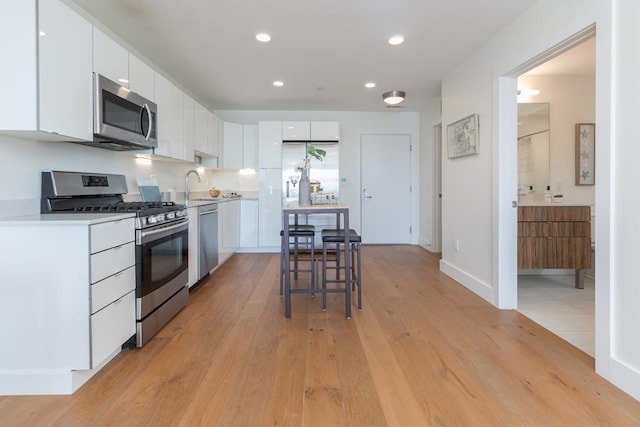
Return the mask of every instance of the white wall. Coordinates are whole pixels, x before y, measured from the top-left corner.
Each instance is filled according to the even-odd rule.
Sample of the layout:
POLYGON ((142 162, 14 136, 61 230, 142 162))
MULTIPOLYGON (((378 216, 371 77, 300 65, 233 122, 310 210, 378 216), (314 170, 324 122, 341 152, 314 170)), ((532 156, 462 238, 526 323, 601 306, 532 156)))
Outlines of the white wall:
MULTIPOLYGON (((611 178, 612 182, 611 219, 611 274, 609 280, 602 278, 610 285, 610 289, 597 289, 597 298, 603 293, 608 293, 611 300, 611 347, 612 359, 610 363, 611 375, 615 383, 640 400, 640 294, 640 280, 638 276, 638 263, 640 255, 640 141, 638 134, 640 87, 640 57, 638 53, 638 41, 640 37, 640 27, 637 22, 640 15, 640 2, 628 0, 617 2, 615 17, 617 34, 614 45, 615 53, 613 63, 615 82, 613 93, 613 115, 611 147, 611 178)), ((596 199, 600 205, 600 187, 596 199)), ((604 308, 597 304, 596 310, 604 308)), ((596 226, 601 227, 599 219, 596 226)), ((598 216, 602 210, 598 207, 598 216)), ((599 274, 596 280, 602 280, 599 274)), ((606 296, 602 300, 608 303, 606 296)))
POLYGON ((506 308, 515 308, 516 291, 513 287, 516 277, 515 225, 516 214, 510 203, 516 198, 515 109, 515 76, 525 70, 522 66, 596 23, 596 121, 597 126, 596 177, 596 239, 598 246, 596 261, 596 371, 636 398, 640 398, 640 341, 637 329, 640 323, 638 279, 633 271, 636 267, 639 241, 640 194, 638 190, 639 148, 633 127, 637 122, 638 76, 640 72, 637 48, 640 32, 632 17, 640 16, 640 3, 634 1, 590 2, 568 0, 561 2, 538 2, 450 73, 443 81, 443 125, 474 113, 480 116, 480 153, 476 156, 443 161, 443 247, 442 270, 495 305, 506 308), (460 250, 456 252, 451 243, 456 239, 460 239, 460 250))
POLYGON ((554 192, 560 183, 565 203, 587 204, 591 205, 595 203, 595 186, 575 186, 575 124, 580 123, 595 123, 595 76, 581 75, 560 76, 542 75, 525 75, 518 78, 518 83, 530 88, 540 89, 540 94, 530 101, 550 103, 550 125, 549 164, 550 170, 548 183, 554 192))
POLYGON ((350 205, 350 220, 355 229, 360 229, 361 218, 360 201, 360 138, 362 134, 372 133, 405 134, 410 135, 413 147, 411 179, 414 190, 412 197, 412 243, 417 244, 420 233, 419 206, 419 197, 421 186, 419 175, 420 137, 420 114, 415 112, 360 112, 338 111, 240 111, 218 110, 214 113, 223 120, 243 124, 255 124, 261 121, 338 121, 340 125, 340 175, 341 179, 340 194, 340 200, 350 205))
MULTIPOLYGON (((136 178, 156 175, 161 191, 173 186, 178 193, 184 193, 186 172, 196 166, 185 162, 171 161, 153 161, 151 165, 141 165, 136 162, 134 154, 128 154, 63 142, 41 142, 0 135, 0 217, 39 213, 41 189, 41 171, 48 170, 113 173, 126 175, 130 199, 135 201, 139 194, 136 178)), ((208 172, 200 184, 194 176, 190 180, 191 189, 197 191, 207 190, 213 181, 208 172)))

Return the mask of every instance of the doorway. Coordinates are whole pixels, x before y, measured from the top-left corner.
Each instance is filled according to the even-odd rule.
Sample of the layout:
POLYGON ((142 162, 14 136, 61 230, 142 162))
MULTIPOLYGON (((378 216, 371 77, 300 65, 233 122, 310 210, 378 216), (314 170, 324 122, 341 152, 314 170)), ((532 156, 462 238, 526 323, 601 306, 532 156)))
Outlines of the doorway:
POLYGON ((411 139, 410 135, 397 134, 362 134, 361 139, 361 222, 363 243, 374 244, 409 244, 411 240, 411 139))
MULTIPOLYGON (((595 185, 577 185, 575 181, 574 165, 575 161, 575 123, 595 123, 595 37, 587 40, 518 77, 518 183, 519 205, 545 203, 545 191, 555 195, 560 194, 567 203, 595 207, 595 185)), ((584 289, 574 288, 574 270, 520 270, 518 274, 518 311, 590 355, 595 357, 595 283, 593 275, 585 275, 584 289)), ((556 200, 550 195, 548 200, 556 200)))

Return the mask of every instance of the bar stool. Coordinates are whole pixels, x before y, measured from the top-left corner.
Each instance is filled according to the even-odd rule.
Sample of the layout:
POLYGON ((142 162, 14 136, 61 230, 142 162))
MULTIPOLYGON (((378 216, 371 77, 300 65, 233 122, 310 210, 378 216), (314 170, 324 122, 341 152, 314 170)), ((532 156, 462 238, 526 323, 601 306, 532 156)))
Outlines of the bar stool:
POLYGON ((314 295, 315 281, 315 226, 304 224, 289 225, 289 242, 284 242, 284 230, 280 231, 281 241, 281 255, 280 278, 280 296, 284 295, 284 286, 285 262, 291 262, 291 260, 285 260, 285 244, 291 245, 289 250, 293 249, 293 259, 294 267, 289 271, 294 273, 294 278, 297 279, 300 272, 307 272, 311 273, 310 293, 314 295), (309 269, 300 269, 299 262, 305 262, 308 260, 301 260, 299 256, 302 251, 310 253, 309 261, 309 269))
POLYGON ((362 311, 361 268, 361 257, 360 253, 361 237, 355 230, 349 229, 349 241, 351 256, 351 274, 350 283, 346 283, 346 274, 344 279, 340 279, 340 271, 346 268, 340 265, 340 245, 344 245, 345 238, 343 229, 326 229, 322 231, 323 252, 322 255, 322 282, 323 304, 323 310, 326 310, 326 293, 340 293, 354 290, 357 285, 358 305, 358 310, 362 311), (328 255, 329 249, 331 245, 335 245, 335 256, 334 265, 330 267, 328 255), (345 288, 327 289, 327 283, 345 283, 345 288), (336 270, 335 279, 328 279, 327 274, 328 270, 336 270))

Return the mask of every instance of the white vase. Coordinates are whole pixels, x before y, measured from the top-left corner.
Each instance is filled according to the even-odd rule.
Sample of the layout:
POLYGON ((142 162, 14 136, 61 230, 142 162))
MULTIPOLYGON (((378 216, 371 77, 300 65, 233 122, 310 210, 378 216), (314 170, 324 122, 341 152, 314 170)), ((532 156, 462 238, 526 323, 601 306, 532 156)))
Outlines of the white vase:
POLYGON ((299 205, 304 206, 311 205, 310 190, 310 182, 308 174, 308 169, 304 168, 302 171, 299 183, 299 205))

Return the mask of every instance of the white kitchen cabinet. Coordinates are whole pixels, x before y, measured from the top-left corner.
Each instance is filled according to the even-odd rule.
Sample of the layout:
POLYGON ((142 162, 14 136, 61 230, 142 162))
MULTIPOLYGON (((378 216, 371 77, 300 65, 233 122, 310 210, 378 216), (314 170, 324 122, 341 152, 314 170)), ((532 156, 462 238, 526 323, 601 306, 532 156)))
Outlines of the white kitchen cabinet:
POLYGON ((258 225, 259 211, 258 200, 242 199, 240 202, 240 242, 239 244, 240 248, 254 248, 258 247, 258 225))
POLYGON ((184 97, 183 92, 160 74, 155 74, 155 88, 156 102, 158 110, 158 145, 154 150, 154 154, 171 158, 185 160, 184 122, 184 97))
POLYGON ((93 140, 92 72, 93 68, 92 50, 92 25, 69 8, 62 1, 52 0, 46 1, 24 0, 0 2, 0 55, 4 64, 0 67, 0 80, 4 82, 0 99, 0 132, 46 141, 77 141, 93 140))
POLYGON ((210 155, 209 142, 208 123, 209 115, 211 114, 204 106, 197 102, 195 102, 194 113, 194 124, 195 128, 194 133, 194 149, 198 155, 210 155))
POLYGON ((237 251, 239 247, 240 231, 240 200, 231 200, 218 204, 219 244, 219 264, 221 264, 237 251))
POLYGON ((282 124, 282 141, 339 141, 339 123, 334 121, 284 121, 282 124))
POLYGON ((223 122, 223 139, 222 162, 222 167, 229 169, 241 169, 243 166, 243 125, 229 122, 223 122))
POLYGON ((215 114, 210 112, 207 117, 207 124, 209 155, 219 158, 221 150, 220 147, 221 140, 220 136, 221 130, 221 121, 215 114))
POLYGON ((70 394, 86 381, 113 356, 119 352, 122 344, 136 334, 135 307, 135 280, 134 219, 128 215, 81 214, 83 215, 59 215, 60 220, 49 219, 43 221, 39 215, 0 221, 0 240, 15 242, 15 244, 0 248, 0 256, 4 261, 0 270, 0 313, 12 320, 10 324, 0 323, 0 341, 3 349, 0 353, 0 388, 3 394, 70 394))
POLYGON ((117 83, 125 87, 129 88, 129 54, 127 50, 97 28, 93 26, 93 71, 100 74, 117 83))
POLYGON ((257 169, 258 165, 258 125, 243 125, 243 158, 242 167, 244 168, 257 169))
POLYGON ((306 121, 283 121, 282 124, 282 141, 307 141, 311 139, 311 131, 310 122, 306 121))
POLYGON ((339 123, 334 121, 311 121, 310 124, 310 135, 312 141, 339 141, 339 123))
POLYGON ((258 124, 258 168, 281 168, 282 162, 282 143, 283 139, 282 130, 282 122, 278 121, 260 121, 258 124))
POLYGON ((218 157, 219 153, 219 118, 200 104, 196 102, 195 105, 195 140, 194 149, 197 154, 203 157, 218 157))
POLYGON ((259 226, 258 235, 260 247, 279 251, 280 247, 280 238, 279 234, 282 226, 282 169, 261 169, 259 171, 259 226))
POLYGON ((147 99, 151 101, 155 102, 155 73, 153 69, 133 54, 129 53, 128 57, 129 59, 129 89, 147 99))
POLYGON ((190 162, 194 162, 195 129, 195 100, 184 93, 184 147, 182 159, 190 162))

